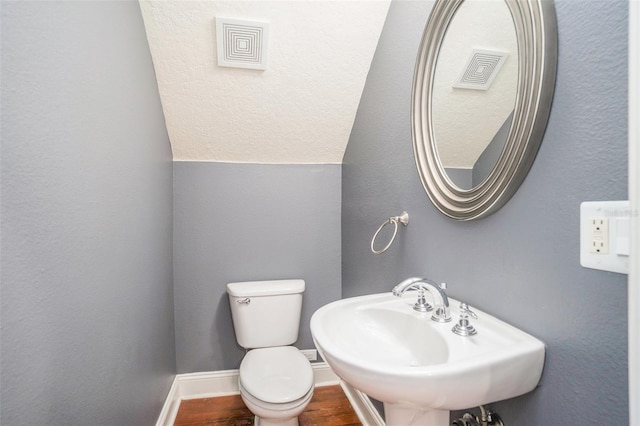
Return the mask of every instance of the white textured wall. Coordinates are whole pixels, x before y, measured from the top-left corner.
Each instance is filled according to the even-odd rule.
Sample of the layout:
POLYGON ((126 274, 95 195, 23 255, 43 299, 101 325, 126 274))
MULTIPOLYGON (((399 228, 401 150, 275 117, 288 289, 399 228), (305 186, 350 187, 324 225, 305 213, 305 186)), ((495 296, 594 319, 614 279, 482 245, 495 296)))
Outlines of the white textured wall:
POLYGON ((174 160, 271 163, 341 163, 370 64, 389 5, 389 1, 148 1, 140 1, 155 68, 174 160), (216 61, 215 31, 215 16, 270 22, 269 60, 265 71, 217 67, 216 61))

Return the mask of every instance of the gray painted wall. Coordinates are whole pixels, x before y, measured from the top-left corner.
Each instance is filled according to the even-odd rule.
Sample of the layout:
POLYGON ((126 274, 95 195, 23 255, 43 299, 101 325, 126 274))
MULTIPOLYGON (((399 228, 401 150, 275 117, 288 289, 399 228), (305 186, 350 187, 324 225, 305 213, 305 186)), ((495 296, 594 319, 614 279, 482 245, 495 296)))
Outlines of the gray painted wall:
POLYGON ((547 346, 547 358, 540 387, 527 395, 494 405, 508 425, 628 424, 627 343, 627 302, 626 275, 581 268, 579 261, 579 203, 588 200, 627 199, 627 1, 557 0, 556 5, 559 29, 559 63, 556 92, 548 128, 535 163, 520 189, 505 207, 490 217, 469 223, 456 222, 443 216, 430 203, 419 181, 412 153, 409 113, 414 62, 419 42, 431 5, 426 2, 393 1, 366 85, 343 164, 343 297, 389 291, 395 283, 410 276, 423 275, 448 283, 450 295, 495 315, 544 340, 547 346), (405 210, 410 214, 410 222, 387 253, 377 256, 369 252, 368 240, 382 221, 405 210))
POLYGON ((235 164, 200 162, 175 162, 174 167, 174 269, 177 368, 180 373, 238 368, 245 350, 236 344, 226 289, 226 283, 240 281, 298 278, 306 280, 300 335, 296 346, 302 349, 314 348, 309 329, 310 315, 321 306, 341 297, 341 218, 341 165, 297 165, 235 164))
POLYGON ((2 142, 1 399, 1 425, 142 425, 156 422, 175 371, 172 281, 172 158, 151 60, 137 1, 73 2, 2 2, 2 142))

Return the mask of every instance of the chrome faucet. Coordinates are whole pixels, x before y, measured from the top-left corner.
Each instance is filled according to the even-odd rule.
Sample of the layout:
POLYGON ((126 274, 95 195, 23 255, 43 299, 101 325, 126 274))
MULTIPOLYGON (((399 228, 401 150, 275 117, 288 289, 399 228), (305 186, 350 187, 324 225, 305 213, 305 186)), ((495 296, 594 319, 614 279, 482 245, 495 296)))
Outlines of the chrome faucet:
POLYGON ((409 290, 414 289, 418 290, 418 300, 414 305, 413 309, 422 312, 427 312, 433 309, 426 301, 424 292, 428 291, 432 294, 434 299, 435 309, 431 319, 437 322, 447 322, 451 321, 449 305, 449 301, 445 291, 446 284, 439 285, 426 278, 414 277, 405 280, 396 285, 392 290, 393 295, 399 297, 409 290))

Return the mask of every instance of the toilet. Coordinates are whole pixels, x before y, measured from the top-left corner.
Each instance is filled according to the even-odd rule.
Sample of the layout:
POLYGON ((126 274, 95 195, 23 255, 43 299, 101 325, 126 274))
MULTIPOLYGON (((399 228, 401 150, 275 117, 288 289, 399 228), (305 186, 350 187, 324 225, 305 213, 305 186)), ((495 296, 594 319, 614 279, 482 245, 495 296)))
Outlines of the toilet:
POLYGON ((241 396, 248 409, 256 416, 255 424, 261 426, 298 426, 298 417, 304 410, 312 398, 314 387, 313 373, 310 362, 297 348, 291 345, 297 340, 302 306, 302 295, 305 289, 305 281, 297 280, 256 281, 229 283, 227 287, 235 333, 238 344, 248 350, 241 363, 239 370, 239 387, 241 396))

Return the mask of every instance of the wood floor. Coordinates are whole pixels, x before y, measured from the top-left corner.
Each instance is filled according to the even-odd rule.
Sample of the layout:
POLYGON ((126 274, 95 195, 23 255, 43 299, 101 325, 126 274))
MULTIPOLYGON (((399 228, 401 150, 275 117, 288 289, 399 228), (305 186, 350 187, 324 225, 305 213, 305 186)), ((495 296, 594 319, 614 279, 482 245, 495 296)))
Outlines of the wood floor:
MULTIPOLYGON (((185 400, 180 403, 174 426, 218 425, 223 426, 248 426, 254 424, 253 415, 246 407, 239 395, 210 398, 185 400)), ((340 386, 328 386, 316 387, 312 399, 307 408, 299 417, 300 426, 314 426, 318 425, 327 426, 362 426, 362 425, 340 386)))

